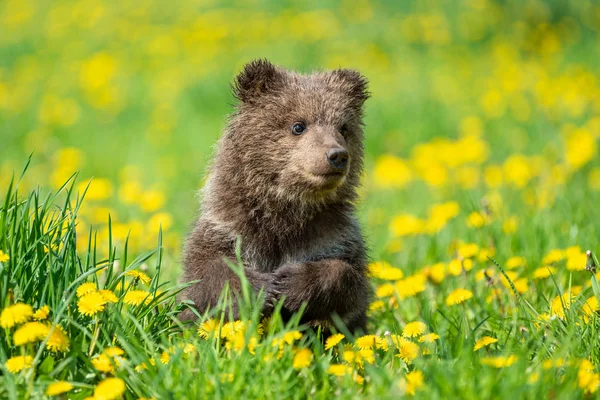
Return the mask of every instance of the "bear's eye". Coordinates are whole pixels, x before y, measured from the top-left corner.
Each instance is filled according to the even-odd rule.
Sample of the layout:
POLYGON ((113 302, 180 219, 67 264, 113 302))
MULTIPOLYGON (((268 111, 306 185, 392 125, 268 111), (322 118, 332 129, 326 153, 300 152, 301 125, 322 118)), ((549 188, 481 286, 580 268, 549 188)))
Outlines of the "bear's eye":
POLYGON ((299 135, 303 134, 306 130, 306 127, 304 123, 298 122, 292 126, 292 133, 295 135, 299 135))
POLYGON ((340 129, 340 134, 345 137, 347 137, 346 136, 348 132, 348 126, 347 124, 343 124, 340 129))

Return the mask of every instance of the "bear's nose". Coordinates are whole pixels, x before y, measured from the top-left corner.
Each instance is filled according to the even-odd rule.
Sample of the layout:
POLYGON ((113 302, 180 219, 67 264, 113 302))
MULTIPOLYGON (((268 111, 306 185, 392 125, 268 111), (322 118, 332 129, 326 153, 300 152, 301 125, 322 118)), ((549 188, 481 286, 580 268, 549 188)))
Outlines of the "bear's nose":
POLYGON ((326 155, 329 162, 336 170, 341 170, 345 168, 347 164, 348 158, 348 151, 342 148, 334 148, 327 151, 326 155))

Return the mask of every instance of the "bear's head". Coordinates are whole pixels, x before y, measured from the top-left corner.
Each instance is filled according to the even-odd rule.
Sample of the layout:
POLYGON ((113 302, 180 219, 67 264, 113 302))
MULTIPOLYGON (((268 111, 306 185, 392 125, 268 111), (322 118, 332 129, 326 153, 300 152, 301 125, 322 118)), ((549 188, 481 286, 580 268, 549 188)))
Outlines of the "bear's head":
POLYGON ((243 186, 244 196, 257 203, 267 197, 283 200, 317 204, 353 201, 362 169, 363 145, 362 115, 364 102, 369 97, 366 79, 354 70, 343 69, 307 74, 292 72, 276 66, 265 60, 255 60, 246 65, 234 81, 233 92, 239 103, 221 140, 214 169, 227 172, 219 175, 229 177, 232 190, 239 190, 239 185, 243 186))

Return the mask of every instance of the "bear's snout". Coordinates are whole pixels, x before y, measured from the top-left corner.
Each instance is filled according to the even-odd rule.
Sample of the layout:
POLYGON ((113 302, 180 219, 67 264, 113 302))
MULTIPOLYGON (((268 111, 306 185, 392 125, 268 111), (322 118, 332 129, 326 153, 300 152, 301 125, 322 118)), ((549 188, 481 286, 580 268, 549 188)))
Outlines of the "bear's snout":
POLYGON ((344 170, 347 166, 348 160, 349 155, 347 150, 341 147, 337 147, 331 149, 326 152, 326 156, 329 163, 334 169, 336 172, 344 170))

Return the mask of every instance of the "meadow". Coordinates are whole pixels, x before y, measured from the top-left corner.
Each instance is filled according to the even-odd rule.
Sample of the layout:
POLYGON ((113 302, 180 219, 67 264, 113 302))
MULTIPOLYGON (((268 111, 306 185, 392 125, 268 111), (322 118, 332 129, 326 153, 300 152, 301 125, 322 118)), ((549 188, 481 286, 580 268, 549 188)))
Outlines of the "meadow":
POLYGON ((600 288, 597 255, 600 251, 600 72, 600 4, 594 1, 366 1, 178 1, 7 0, 0 2, 0 398, 136 399, 261 398, 512 398, 598 398, 600 394, 600 288), (241 321, 225 323, 226 302, 192 327, 181 326, 175 315, 185 307, 177 301, 183 240, 197 212, 205 168, 234 103, 229 83, 247 61, 260 57, 299 71, 343 67, 357 69, 369 79, 372 96, 366 104, 366 163, 358 212, 370 247, 372 292, 367 335, 354 337, 344 329, 327 339, 294 321, 284 325, 278 317, 263 320, 256 310, 260 299, 246 292, 241 321))

